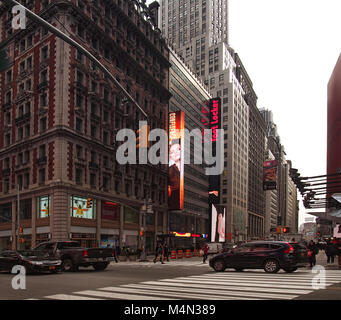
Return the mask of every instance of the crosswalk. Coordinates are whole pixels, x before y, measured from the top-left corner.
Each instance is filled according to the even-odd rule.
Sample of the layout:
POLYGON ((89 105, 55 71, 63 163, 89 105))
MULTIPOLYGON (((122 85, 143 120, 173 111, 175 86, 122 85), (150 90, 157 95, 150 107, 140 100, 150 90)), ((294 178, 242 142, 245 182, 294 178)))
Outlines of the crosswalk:
MULTIPOLYGON (((299 270, 293 274, 289 274, 282 272, 275 274, 267 274, 262 270, 253 270, 251 271, 238 273, 233 271, 218 273, 211 272, 200 275, 196 275, 164 279, 153 281, 146 281, 115 286, 108 286, 91 290, 76 291, 69 294, 58 294, 46 296, 40 299, 67 300, 105 300, 109 299, 130 300, 183 300, 187 299, 206 300, 289 300, 302 295, 306 295, 317 289, 313 285, 314 279, 317 276, 309 270, 299 270)), ((341 271, 337 270, 327 270, 323 282, 325 288, 341 281, 341 271)))

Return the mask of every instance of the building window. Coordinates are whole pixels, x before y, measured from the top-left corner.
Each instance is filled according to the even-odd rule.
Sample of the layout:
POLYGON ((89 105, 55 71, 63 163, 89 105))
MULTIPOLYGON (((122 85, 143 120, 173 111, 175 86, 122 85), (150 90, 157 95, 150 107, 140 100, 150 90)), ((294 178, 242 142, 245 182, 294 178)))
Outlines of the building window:
POLYGON ((90 186, 92 187, 96 187, 96 174, 92 173, 90 175, 90 186))
POLYGON ((47 59, 48 57, 48 46, 46 46, 42 48, 41 51, 41 61, 43 61, 47 59))
POLYGON ((40 169, 39 172, 39 184, 45 184, 46 179, 45 174, 45 167, 44 169, 40 169))
POLYGON ((82 159, 83 151, 83 150, 82 146, 77 145, 76 148, 76 155, 78 159, 82 159))
POLYGON ((75 176, 76 180, 76 184, 78 185, 81 185, 82 183, 82 169, 78 168, 76 168, 76 178, 75 176))
POLYGON ((76 196, 71 196, 71 205, 70 203, 71 211, 71 216, 75 218, 94 219, 96 218, 95 214, 96 210, 96 200, 92 198, 92 206, 93 207, 89 208, 86 207, 87 203, 87 198, 83 198, 76 196))
POLYGON ((27 189, 29 187, 30 179, 30 175, 29 173, 25 173, 24 176, 24 189, 27 189))
POLYGON ((50 198, 50 196, 44 196, 39 198, 38 199, 38 218, 45 218, 49 217, 50 198))
POLYGON ((83 122, 82 124, 82 119, 78 118, 76 118, 76 131, 78 132, 82 132, 83 122))
POLYGON ((44 117, 40 119, 40 131, 43 132, 46 130, 46 125, 47 121, 46 117, 44 117))

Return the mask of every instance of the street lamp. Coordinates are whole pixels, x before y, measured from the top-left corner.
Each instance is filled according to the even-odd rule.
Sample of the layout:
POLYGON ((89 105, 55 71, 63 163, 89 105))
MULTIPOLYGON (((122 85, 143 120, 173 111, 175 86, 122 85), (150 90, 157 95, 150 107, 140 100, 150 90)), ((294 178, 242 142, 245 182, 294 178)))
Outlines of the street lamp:
POLYGON ((144 204, 142 206, 140 211, 142 215, 142 228, 141 228, 143 232, 142 239, 142 252, 140 261, 143 262, 149 261, 147 260, 146 249, 146 213, 153 213, 152 203, 153 205, 153 203, 151 199, 148 199, 148 202, 145 198, 144 200, 144 204))

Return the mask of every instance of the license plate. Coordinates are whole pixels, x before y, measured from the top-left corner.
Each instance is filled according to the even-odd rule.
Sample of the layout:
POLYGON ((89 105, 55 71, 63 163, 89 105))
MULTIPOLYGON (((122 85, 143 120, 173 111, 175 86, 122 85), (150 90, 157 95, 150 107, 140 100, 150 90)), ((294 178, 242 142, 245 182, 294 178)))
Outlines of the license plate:
POLYGON ((54 270, 56 268, 53 266, 49 266, 49 270, 54 270))

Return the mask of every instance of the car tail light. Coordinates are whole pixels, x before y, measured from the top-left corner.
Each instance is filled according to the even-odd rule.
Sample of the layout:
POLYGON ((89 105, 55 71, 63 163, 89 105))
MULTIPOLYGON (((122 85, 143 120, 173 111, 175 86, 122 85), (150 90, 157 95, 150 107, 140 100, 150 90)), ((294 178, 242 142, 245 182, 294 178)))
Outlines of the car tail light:
POLYGON ((286 254, 290 254, 294 253, 294 248, 288 243, 286 244, 290 247, 283 252, 286 254))
POLYGON ((86 250, 84 250, 82 254, 82 257, 88 257, 88 251, 86 250))

